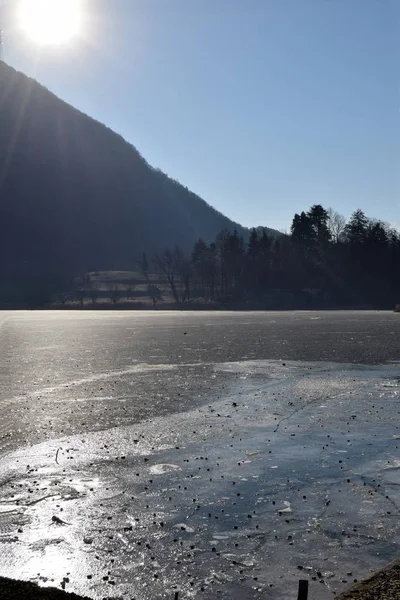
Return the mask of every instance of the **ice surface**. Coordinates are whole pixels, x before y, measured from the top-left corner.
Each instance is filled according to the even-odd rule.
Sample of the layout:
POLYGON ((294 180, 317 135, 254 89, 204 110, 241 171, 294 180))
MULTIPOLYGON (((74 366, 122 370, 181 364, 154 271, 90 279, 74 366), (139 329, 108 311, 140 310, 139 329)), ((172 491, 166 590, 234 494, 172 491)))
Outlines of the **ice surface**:
MULTIPOLYGON (((190 384, 189 394, 202 396, 200 403, 159 417, 143 418, 132 426, 104 411, 101 431, 88 430, 35 443, 24 420, 22 395, 15 395, 15 432, 0 458, 0 574, 59 586, 68 577, 67 589, 99 599, 106 596, 144 599, 171 598, 177 589, 183 598, 294 599, 298 578, 310 578, 310 600, 328 599, 351 583, 399 555, 399 525, 400 478, 399 457, 399 366, 361 366, 345 364, 242 360, 235 362, 177 365, 172 368, 141 369, 139 363, 129 373, 113 371, 111 379, 116 388, 124 381, 125 390, 100 390, 113 400, 102 400, 102 407, 115 408, 122 398, 129 405, 137 381, 143 395, 147 388, 157 402, 159 392, 170 402, 190 384)), ((90 393, 100 380, 82 377, 86 393, 72 407, 78 419, 80 404, 92 401, 90 393)), ((57 400, 61 384, 42 387, 36 402, 57 400)))

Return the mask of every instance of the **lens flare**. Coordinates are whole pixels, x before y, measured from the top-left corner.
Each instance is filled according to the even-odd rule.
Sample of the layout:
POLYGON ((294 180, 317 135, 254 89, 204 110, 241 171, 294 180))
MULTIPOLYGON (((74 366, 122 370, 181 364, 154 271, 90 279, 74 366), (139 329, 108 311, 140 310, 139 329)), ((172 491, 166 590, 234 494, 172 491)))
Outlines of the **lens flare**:
POLYGON ((35 42, 42 45, 55 45, 67 43, 69 41, 80 32, 82 17, 79 0, 21 0, 19 7, 19 19, 21 27, 30 38, 35 42))

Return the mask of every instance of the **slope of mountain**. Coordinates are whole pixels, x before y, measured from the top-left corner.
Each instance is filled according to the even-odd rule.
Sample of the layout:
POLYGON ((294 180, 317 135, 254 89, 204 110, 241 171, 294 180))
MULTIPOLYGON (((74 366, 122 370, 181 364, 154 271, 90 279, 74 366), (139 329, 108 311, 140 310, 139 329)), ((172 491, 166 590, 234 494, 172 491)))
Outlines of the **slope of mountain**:
POLYGON ((259 233, 263 233, 261 232, 265 231, 267 235, 273 238, 281 237, 283 234, 283 232, 272 228, 261 226, 257 226, 253 228, 259 233))
POLYGON ((22 285, 32 288, 33 281, 61 280, 88 270, 130 268, 141 251, 151 252, 178 244, 188 249, 199 236, 210 242, 223 227, 246 235, 246 230, 217 211, 185 187, 149 165, 136 149, 113 131, 67 104, 33 80, 0 62, 0 286, 0 290, 20 290, 22 285))

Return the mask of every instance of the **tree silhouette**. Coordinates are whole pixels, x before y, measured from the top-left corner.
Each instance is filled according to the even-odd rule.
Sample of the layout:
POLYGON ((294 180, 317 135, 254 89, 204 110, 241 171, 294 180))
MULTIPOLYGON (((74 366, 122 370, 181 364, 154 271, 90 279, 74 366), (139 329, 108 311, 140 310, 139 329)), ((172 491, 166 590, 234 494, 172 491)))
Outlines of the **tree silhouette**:
POLYGON ((326 210, 320 205, 313 205, 310 209, 294 215, 290 235, 271 236, 262 228, 250 230, 247 243, 236 233, 223 230, 218 234, 214 243, 209 244, 201 238, 193 246, 190 261, 186 259, 182 252, 170 251, 163 255, 163 272, 172 289, 181 290, 181 302, 196 298, 228 305, 240 303, 243 307, 288 308, 358 307, 362 306, 393 307, 400 296, 400 233, 380 221, 368 219, 361 209, 355 211, 346 224, 344 217, 332 209, 326 210))

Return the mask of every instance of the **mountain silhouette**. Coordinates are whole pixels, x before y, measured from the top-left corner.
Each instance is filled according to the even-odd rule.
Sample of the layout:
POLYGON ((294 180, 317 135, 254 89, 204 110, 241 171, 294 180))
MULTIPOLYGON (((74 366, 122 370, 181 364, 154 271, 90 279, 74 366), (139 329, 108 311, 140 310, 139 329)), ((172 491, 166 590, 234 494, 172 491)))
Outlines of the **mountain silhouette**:
POLYGON ((90 270, 132 268, 138 255, 144 251, 151 253, 178 245, 188 250, 199 237, 211 241, 221 229, 235 230, 246 236, 247 230, 223 215, 194 193, 159 170, 152 168, 134 147, 110 129, 64 102, 40 84, 0 61, 0 296, 27 294, 25 289, 52 282, 51 287, 59 285, 67 279, 90 270))

